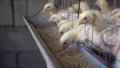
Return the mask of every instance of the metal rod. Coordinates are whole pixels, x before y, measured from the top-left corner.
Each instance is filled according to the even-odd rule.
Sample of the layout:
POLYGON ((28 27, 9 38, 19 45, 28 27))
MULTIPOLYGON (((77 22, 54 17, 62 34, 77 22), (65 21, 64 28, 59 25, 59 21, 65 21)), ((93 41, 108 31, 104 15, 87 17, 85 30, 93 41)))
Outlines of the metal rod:
POLYGON ((19 65, 19 58, 20 52, 17 52, 16 55, 16 68, 20 68, 19 65))
POLYGON ((12 18, 13 24, 12 22, 12 27, 15 27, 15 13, 14 4, 14 0, 11 0, 11 4, 12 14, 12 18))
POLYGON ((29 14, 29 5, 28 0, 25 0, 26 6, 26 16, 30 15, 29 14))
POLYGON ((79 0, 78 12, 78 18, 79 18, 80 6, 80 4, 81 0, 79 0))

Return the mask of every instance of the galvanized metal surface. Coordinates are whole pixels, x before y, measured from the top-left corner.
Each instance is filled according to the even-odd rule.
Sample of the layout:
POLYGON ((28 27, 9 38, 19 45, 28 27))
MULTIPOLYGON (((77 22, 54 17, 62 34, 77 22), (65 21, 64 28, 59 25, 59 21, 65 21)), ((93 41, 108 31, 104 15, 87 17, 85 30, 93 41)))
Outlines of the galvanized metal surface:
POLYGON ((61 68, 61 66, 60 65, 52 54, 51 52, 46 45, 42 39, 38 34, 32 24, 29 23, 26 17, 24 17, 24 20, 32 35, 35 41, 38 46, 39 49, 42 54, 44 59, 45 59, 47 66, 47 68, 61 68))

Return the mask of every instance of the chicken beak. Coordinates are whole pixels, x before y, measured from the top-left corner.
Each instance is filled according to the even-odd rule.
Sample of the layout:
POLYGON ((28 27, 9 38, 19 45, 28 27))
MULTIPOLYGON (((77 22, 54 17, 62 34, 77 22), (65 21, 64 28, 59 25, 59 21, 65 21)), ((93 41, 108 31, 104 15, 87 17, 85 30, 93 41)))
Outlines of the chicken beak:
POLYGON ((78 25, 81 25, 82 24, 82 20, 80 18, 78 21, 78 25))
POLYGON ((96 0, 95 5, 98 5, 98 2, 96 0))
POLYGON ((52 19, 51 18, 47 21, 52 22, 52 19))
POLYGON ((43 11, 43 13, 47 12, 46 8, 44 6, 43 11))
POLYGON ((115 19, 115 15, 111 16, 110 15, 110 19, 109 17, 110 21, 115 19))
POLYGON ((63 45, 61 46, 62 50, 65 50, 67 47, 67 45, 63 45))
POLYGON ((58 28, 61 26, 58 24, 57 27, 58 28))
POLYGON ((117 53, 120 49, 120 40, 118 40, 115 47, 113 49, 114 53, 117 53))
POLYGON ((108 15, 108 17, 109 21, 113 20, 115 16, 114 15, 111 11, 108 15))

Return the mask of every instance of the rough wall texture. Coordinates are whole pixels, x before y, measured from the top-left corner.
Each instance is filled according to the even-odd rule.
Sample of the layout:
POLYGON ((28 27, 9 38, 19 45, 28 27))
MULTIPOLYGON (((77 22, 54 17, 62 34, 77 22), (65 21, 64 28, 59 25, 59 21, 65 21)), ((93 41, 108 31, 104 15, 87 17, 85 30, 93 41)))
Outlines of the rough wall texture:
POLYGON ((11 1, 9 0, 0 0, 0 25, 3 26, 9 26, 10 25, 11 26, 13 22, 12 19, 12 12, 11 1))

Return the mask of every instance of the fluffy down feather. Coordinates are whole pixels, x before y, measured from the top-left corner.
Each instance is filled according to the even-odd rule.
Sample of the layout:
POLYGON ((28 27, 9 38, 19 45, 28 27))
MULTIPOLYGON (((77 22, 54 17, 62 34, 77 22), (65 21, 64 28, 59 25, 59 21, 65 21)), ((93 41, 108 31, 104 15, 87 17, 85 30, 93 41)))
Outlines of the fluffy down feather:
MULTIPOLYGON (((82 1, 80 3, 80 10, 79 11, 81 12, 83 12, 89 10, 89 6, 86 2, 82 1)), ((74 4, 73 7, 76 13, 77 12, 78 12, 78 10, 79 4, 74 4)))
POLYGON ((72 13, 76 13, 75 9, 72 7, 68 7, 67 10, 72 13))
POLYGON ((110 12, 110 13, 109 17, 110 21, 113 21, 117 24, 115 25, 120 25, 120 9, 118 8, 113 10, 110 12))
POLYGON ((67 47, 71 44, 77 42, 83 42, 87 39, 87 35, 84 31, 83 29, 85 26, 86 25, 81 25, 81 26, 74 28, 71 30, 63 34, 60 39, 60 43, 62 48, 65 49, 67 48, 65 47, 67 47))
POLYGON ((55 4, 50 3, 46 3, 48 4, 45 4, 43 8, 43 12, 49 12, 51 16, 52 15, 55 14, 59 12, 58 9, 53 5, 55 4))
POLYGON ((62 20, 58 25, 59 30, 57 31, 62 34, 72 29, 73 27, 72 23, 67 22, 66 20, 62 20))
POLYGON ((94 48, 100 51, 102 51, 99 49, 102 49, 103 52, 110 52, 110 50, 109 46, 106 46, 103 41, 101 37, 102 37, 102 36, 101 32, 105 29, 107 28, 105 24, 104 26, 104 22, 103 24, 100 18, 101 17, 99 13, 100 12, 96 10, 96 13, 95 10, 90 10, 82 13, 81 13, 78 21, 78 25, 85 24, 87 28, 87 30, 86 31, 89 37, 88 40, 92 42, 94 44, 93 47, 94 48))
POLYGON ((110 11, 110 9, 107 1, 105 0, 96 0, 96 5, 101 8, 102 13, 106 13, 110 11))
POLYGON ((102 21, 101 18, 103 16, 100 15, 100 11, 96 10, 88 10, 90 11, 86 11, 80 14, 80 16, 78 20, 78 25, 83 24, 89 25, 93 27, 97 33, 101 32, 103 30, 107 27, 102 21))

